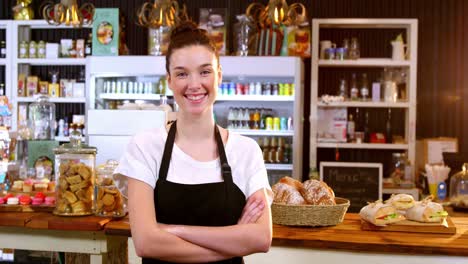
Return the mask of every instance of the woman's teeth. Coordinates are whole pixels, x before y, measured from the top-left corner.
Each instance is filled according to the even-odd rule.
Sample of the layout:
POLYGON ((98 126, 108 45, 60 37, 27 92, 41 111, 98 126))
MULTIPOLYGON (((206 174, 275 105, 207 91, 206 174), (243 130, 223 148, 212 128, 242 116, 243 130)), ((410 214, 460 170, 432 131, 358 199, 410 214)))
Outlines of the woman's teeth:
POLYGON ((190 100, 194 100, 194 101, 202 99, 205 95, 201 94, 203 95, 186 95, 186 97, 190 100))

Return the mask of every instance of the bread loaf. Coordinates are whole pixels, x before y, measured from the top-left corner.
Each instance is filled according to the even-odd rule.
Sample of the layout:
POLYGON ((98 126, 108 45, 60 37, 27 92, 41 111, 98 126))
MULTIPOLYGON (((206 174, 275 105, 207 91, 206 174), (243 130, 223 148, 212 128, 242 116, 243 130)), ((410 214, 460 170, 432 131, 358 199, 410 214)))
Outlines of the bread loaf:
POLYGON ((336 205, 334 192, 325 182, 311 179, 304 182, 303 187, 299 190, 304 198, 308 204, 317 205, 336 205))
POLYGON ((279 182, 274 185, 273 185, 272 189, 274 194, 274 202, 277 203, 285 204, 298 205, 306 204, 306 203, 300 192, 294 187, 285 183, 281 182, 279 182))

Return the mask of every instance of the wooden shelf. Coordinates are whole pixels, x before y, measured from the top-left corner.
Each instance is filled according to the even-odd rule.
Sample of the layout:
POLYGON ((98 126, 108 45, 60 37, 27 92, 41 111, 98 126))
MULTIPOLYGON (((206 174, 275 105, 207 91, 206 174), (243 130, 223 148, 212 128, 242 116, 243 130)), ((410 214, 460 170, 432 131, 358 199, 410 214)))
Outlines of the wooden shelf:
POLYGON ((408 144, 390 144, 368 143, 345 143, 323 142, 318 142, 317 145, 318 148, 333 148, 354 149, 379 149, 400 150, 405 150, 409 148, 408 144))
POLYGON ((270 95, 218 95, 216 99, 216 101, 261 101, 276 102, 274 101, 281 102, 294 102, 294 96, 290 96, 270 95))
POLYGON ((229 129, 229 131, 235 133, 243 135, 254 136, 290 136, 290 137, 294 136, 294 131, 289 131, 265 130, 257 130, 239 129, 229 129))
POLYGON ((318 60, 318 65, 322 67, 389 67, 387 66, 394 67, 409 67, 412 63, 408 60, 400 61, 396 61, 389 58, 362 58, 355 60, 318 60))
POLYGON ((362 101, 345 101, 343 102, 334 102, 330 103, 318 102, 317 106, 320 107, 324 108, 329 107, 346 107, 367 108, 409 108, 410 106, 409 102, 384 102, 362 101))
POLYGON ((26 64, 39 66, 58 65, 71 65, 69 66, 78 65, 85 65, 86 63, 86 59, 84 58, 62 58, 46 59, 32 58, 30 59, 18 59, 17 58, 16 63, 21 64, 26 64))

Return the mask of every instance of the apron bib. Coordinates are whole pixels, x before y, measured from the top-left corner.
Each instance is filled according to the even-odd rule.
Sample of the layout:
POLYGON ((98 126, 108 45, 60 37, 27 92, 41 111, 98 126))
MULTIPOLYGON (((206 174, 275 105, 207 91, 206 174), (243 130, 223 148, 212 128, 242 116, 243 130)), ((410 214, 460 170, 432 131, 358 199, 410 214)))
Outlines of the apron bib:
MULTIPOLYGON (((154 201, 157 219, 158 222, 166 224, 188 225, 201 226, 220 226, 235 225, 240 217, 243 209, 246 203, 245 195, 234 183, 232 178, 231 169, 227 161, 224 147, 218 127, 215 124, 215 137, 218 149, 224 182, 189 185, 171 182, 166 180, 176 133, 176 121, 171 126, 168 135, 159 172, 159 176, 154 191, 154 201)), ((211 263, 239 264, 243 261, 242 256, 230 259, 211 263)), ((143 264, 158 263, 172 263, 160 260, 143 258, 143 264)))

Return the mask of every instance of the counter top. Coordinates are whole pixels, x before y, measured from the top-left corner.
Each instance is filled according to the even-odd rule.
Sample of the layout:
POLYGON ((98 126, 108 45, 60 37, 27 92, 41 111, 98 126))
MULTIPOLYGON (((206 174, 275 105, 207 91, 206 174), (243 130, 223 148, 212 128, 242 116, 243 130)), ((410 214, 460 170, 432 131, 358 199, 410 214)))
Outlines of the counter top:
MULTIPOLYGON (((453 235, 443 234, 419 233, 388 232, 380 231, 365 231, 361 230, 361 221, 358 214, 348 213, 345 217, 344 222, 336 226, 328 227, 293 227, 278 225, 273 225, 273 246, 281 246, 292 247, 333 249, 366 252, 406 253, 422 254, 468 256, 468 217, 453 217, 451 218, 457 229, 457 233, 453 235)), ((128 218, 124 218, 118 221, 112 221, 107 224, 104 229, 106 234, 111 235, 119 235, 130 236, 130 232, 128 218)))

